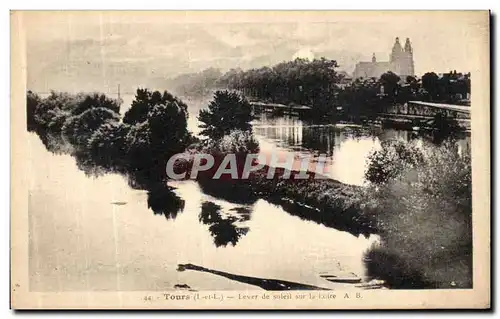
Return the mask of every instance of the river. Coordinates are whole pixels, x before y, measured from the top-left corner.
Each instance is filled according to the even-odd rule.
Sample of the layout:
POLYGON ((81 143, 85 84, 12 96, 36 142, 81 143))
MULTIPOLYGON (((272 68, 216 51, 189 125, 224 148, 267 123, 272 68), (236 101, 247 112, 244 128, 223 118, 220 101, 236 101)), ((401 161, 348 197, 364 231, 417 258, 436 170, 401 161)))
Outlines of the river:
MULTIPOLYGON (((162 201, 162 197, 152 200, 150 192, 131 188, 124 177, 117 174, 89 177, 79 170, 74 159, 68 155, 56 155, 48 152, 35 134, 26 133, 30 149, 29 222, 30 291, 130 291, 187 289, 198 290, 242 290, 261 289, 263 287, 232 276, 236 275, 264 279, 273 279, 331 289, 357 289, 353 284, 332 282, 320 277, 324 273, 364 277, 363 253, 377 240, 377 236, 358 236, 299 218, 293 211, 287 211, 262 199, 246 204, 236 204, 205 194, 194 181, 172 182, 178 203, 174 214, 163 214, 155 209, 154 201, 162 201), (230 275, 219 275, 204 271, 178 271, 178 264, 191 264, 230 275)), ((379 147, 382 140, 390 138, 410 139, 414 133, 352 126, 314 126, 291 116, 272 117, 264 115, 254 122, 254 132, 260 142, 261 152, 278 152, 317 156, 321 153, 327 154, 328 175, 345 183, 362 185, 366 158, 371 149, 379 147)), ((187 100, 190 114, 189 129, 197 133, 196 114, 203 104, 187 100)), ((466 140, 464 147, 471 142, 466 140)))

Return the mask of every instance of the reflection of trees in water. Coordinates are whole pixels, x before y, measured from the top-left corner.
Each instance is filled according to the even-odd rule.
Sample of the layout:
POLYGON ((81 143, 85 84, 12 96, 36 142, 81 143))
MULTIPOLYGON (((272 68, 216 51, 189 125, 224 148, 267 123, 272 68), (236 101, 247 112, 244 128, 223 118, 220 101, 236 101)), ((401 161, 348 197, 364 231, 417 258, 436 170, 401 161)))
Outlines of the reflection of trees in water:
POLYGON ((411 131, 399 129, 383 129, 377 136, 380 141, 399 140, 409 142, 413 140, 421 140, 425 142, 429 142, 435 145, 441 145, 445 141, 451 141, 459 147, 461 151, 468 152, 470 153, 470 144, 471 140, 470 133, 458 130, 450 132, 448 131, 438 130, 428 131, 430 130, 411 131))
POLYGON ((244 222, 250 220, 250 211, 248 208, 240 207, 231 209, 235 214, 224 218, 221 213, 221 207, 213 202, 206 201, 202 203, 201 210, 199 217, 199 221, 209 226, 209 231, 216 247, 226 246, 230 243, 234 246, 236 245, 240 238, 248 233, 249 229, 248 227, 241 227, 236 225, 236 223, 244 222))
POLYGON ((313 123, 306 123, 300 120, 291 118, 285 118, 280 120, 270 119, 266 117, 261 117, 260 122, 262 126, 255 126, 255 133, 271 140, 277 141, 284 146, 292 149, 303 148, 307 149, 316 153, 326 154, 328 156, 332 156, 335 148, 345 141, 352 139, 357 140, 370 136, 375 137, 380 129, 369 127, 344 127, 340 128, 332 125, 316 125, 313 123))
POLYGON ((331 129, 330 127, 303 127, 303 135, 302 146, 308 149, 314 150, 322 154, 326 154, 328 156, 332 156, 335 146, 341 144, 343 137, 340 131, 331 129))
POLYGON ((77 167, 88 176, 101 176, 107 173, 117 173, 126 177, 128 185, 133 189, 140 190, 147 190, 147 199, 148 207, 152 210, 155 215, 164 215, 166 219, 175 219, 179 213, 183 211, 186 202, 173 192, 174 188, 167 186, 165 181, 158 180, 156 177, 152 177, 152 175, 159 176, 155 174, 159 169, 152 168, 140 171, 128 171, 123 167, 105 167, 96 163, 91 155, 87 152, 74 152, 73 154, 76 160, 77 167))
POLYGON ((284 200, 281 198, 271 196, 265 199, 273 204, 281 208, 290 215, 299 217, 301 220, 310 221, 332 228, 342 231, 348 232, 355 236, 363 235, 367 238, 377 230, 367 221, 362 220, 359 218, 354 218, 357 214, 357 212, 353 211, 345 213, 337 212, 333 211, 327 212, 302 205, 290 201, 284 200))
POLYGON ((308 127, 303 127, 302 132, 302 146, 306 148, 331 157, 334 154, 335 148, 340 146, 344 142, 348 140, 355 140, 357 141, 363 138, 370 136, 374 137, 375 133, 372 128, 366 127, 348 127, 340 128, 332 126, 312 126, 308 127))
POLYGON ((409 141, 418 137, 418 133, 413 131, 404 130, 390 129, 383 129, 378 136, 378 137, 382 143, 382 141, 394 140, 398 140, 409 141))
POLYGON ((149 188, 148 193, 148 207, 153 211, 155 215, 160 214, 164 215, 166 219, 175 219, 179 213, 183 211, 185 205, 185 201, 183 200, 173 192, 173 188, 162 184, 158 184, 155 186, 149 188))

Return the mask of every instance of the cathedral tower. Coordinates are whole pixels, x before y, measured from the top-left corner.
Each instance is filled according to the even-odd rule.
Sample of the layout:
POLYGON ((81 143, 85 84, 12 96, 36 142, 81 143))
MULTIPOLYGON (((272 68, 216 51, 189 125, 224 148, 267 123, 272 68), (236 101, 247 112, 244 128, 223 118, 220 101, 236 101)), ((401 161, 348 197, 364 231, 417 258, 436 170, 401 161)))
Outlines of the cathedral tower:
POLYGON ((405 46, 404 49, 407 61, 407 65, 406 71, 407 69, 407 74, 405 74, 409 76, 413 76, 415 75, 414 68, 414 63, 412 45, 411 47, 410 39, 408 38, 406 38, 405 46))
POLYGON ((394 43, 390 57, 390 61, 392 68, 393 72, 399 75, 404 82, 407 76, 414 76, 413 50, 409 38, 406 38, 404 49, 402 47, 398 37, 396 37, 395 43, 394 43))
POLYGON ((406 38, 403 48, 398 37, 396 37, 395 42, 390 53, 389 61, 378 61, 374 53, 373 52, 371 61, 362 61, 357 63, 353 74, 353 78, 366 78, 379 77, 384 73, 390 71, 398 75, 402 81, 406 81, 407 77, 415 75, 414 68, 413 49, 409 38, 406 38))
POLYGON ((395 63, 401 60, 403 50, 399 41, 399 37, 396 37, 395 43, 394 43, 390 57, 390 61, 391 63, 395 63))

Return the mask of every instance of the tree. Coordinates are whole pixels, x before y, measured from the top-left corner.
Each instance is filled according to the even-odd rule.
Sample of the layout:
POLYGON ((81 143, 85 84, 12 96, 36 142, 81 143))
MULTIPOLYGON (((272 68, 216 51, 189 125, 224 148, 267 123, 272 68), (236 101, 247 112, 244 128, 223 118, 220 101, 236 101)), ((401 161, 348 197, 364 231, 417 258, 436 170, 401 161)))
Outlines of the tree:
POLYGON ((231 70, 222 76, 218 82, 219 86, 223 85, 227 88, 231 89, 235 89, 243 91, 245 96, 258 99, 262 101, 279 103, 284 104, 295 104, 312 106, 318 118, 334 111, 332 98, 338 89, 337 85, 341 79, 335 70, 338 66, 337 61, 323 58, 311 61, 298 58, 292 61, 282 62, 270 67, 264 67, 245 71, 237 70, 231 70))
POLYGON ((394 73, 390 71, 387 72, 381 75, 380 80, 381 83, 384 87, 384 91, 388 96, 390 98, 395 98, 397 94, 398 88, 398 84, 400 80, 400 77, 394 73))
POLYGON ((128 133, 126 138, 127 142, 127 152, 131 169, 135 172, 140 174, 143 179, 151 181, 157 181, 162 180, 165 174, 165 164, 171 156, 177 153, 182 152, 191 141, 191 137, 187 129, 187 105, 166 91, 162 94, 157 91, 151 92, 144 90, 138 90, 137 98, 128 118, 130 123, 134 123, 128 133))
POLYGON ((426 72, 422 77, 422 87, 428 92, 431 99, 432 100, 434 100, 438 98, 439 92, 439 78, 437 74, 433 72, 426 72))
POLYGON ((340 91, 337 98, 339 104, 343 106, 345 115, 348 117, 348 120, 357 122, 363 117, 373 117, 376 113, 381 111, 382 101, 380 95, 380 81, 374 78, 368 79, 357 79, 340 91))
POLYGON ((147 89, 137 89, 135 99, 132 103, 131 108, 125 113, 124 117, 123 122, 127 124, 134 125, 143 122, 147 119, 148 113, 154 106, 159 105, 165 105, 170 102, 176 102, 178 106, 182 108, 187 117, 187 105, 179 99, 171 94, 167 91, 164 91, 163 94, 158 91, 151 92, 147 89))
POLYGON ((200 134, 213 139, 220 139, 225 135, 236 129, 244 131, 251 131, 251 122, 253 118, 252 113, 252 108, 248 101, 236 93, 225 91, 218 91, 214 93, 214 98, 210 103, 207 110, 201 110, 198 118, 201 123, 200 127, 202 130, 200 134))
POLYGON ((173 100, 163 104, 156 105, 149 110, 147 117, 147 121, 151 135, 151 141, 154 157, 159 159, 162 162, 168 160, 168 157, 175 154, 183 151, 188 144, 190 136, 187 129, 187 114, 186 109, 183 104, 175 100, 173 100))
POLYGON ((117 100, 109 98, 104 94, 94 93, 90 95, 78 95, 77 98, 79 100, 73 110, 71 110, 72 115, 77 115, 82 113, 92 108, 106 108, 119 114, 120 112, 120 106, 117 100))
POLYGON ((56 135, 60 133, 66 119, 71 115, 70 111, 76 104, 75 97, 65 93, 60 93, 52 92, 49 96, 41 100, 34 111, 34 120, 36 123, 40 134, 44 135, 51 134, 56 135))
POLYGON ((126 138, 126 142, 127 148, 126 150, 128 158, 130 162, 130 168, 134 171, 140 171, 148 168, 151 164, 151 134, 150 129, 148 123, 145 121, 132 126, 127 133, 126 138))

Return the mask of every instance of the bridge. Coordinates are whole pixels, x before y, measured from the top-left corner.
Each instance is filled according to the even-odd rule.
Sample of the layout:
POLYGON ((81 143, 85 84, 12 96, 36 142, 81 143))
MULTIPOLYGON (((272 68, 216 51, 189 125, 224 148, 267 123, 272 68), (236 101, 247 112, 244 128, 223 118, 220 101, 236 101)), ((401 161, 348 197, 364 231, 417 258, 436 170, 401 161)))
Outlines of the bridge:
MULTIPOLYGON (((467 106, 441 103, 436 103, 420 101, 408 101, 407 103, 390 105, 384 107, 382 111, 377 117, 382 121, 413 126, 427 126, 431 124, 436 114, 440 113, 449 118, 454 118, 463 128, 470 129, 470 113, 471 107, 467 106)), ((268 103, 256 101, 249 101, 254 109, 267 112, 273 112, 278 111, 288 113, 303 114, 311 110, 311 106, 299 105, 287 105, 275 103, 268 103)))
POLYGON ((435 103, 419 101, 410 101, 402 105, 392 105, 386 108, 384 113, 398 115, 421 116, 428 117, 432 117, 438 113, 442 113, 448 117, 459 119, 466 119, 470 120, 470 106, 466 106, 449 104, 439 103, 435 103))
POLYGON ((410 101, 402 105, 393 105, 386 107, 384 111, 378 115, 379 117, 384 120, 392 122, 409 124, 415 126, 425 126, 429 124, 433 121, 436 114, 440 113, 449 118, 454 118, 459 124, 461 126, 467 129, 470 129, 470 112, 471 108, 467 106, 439 103, 435 103, 419 101, 410 101))

